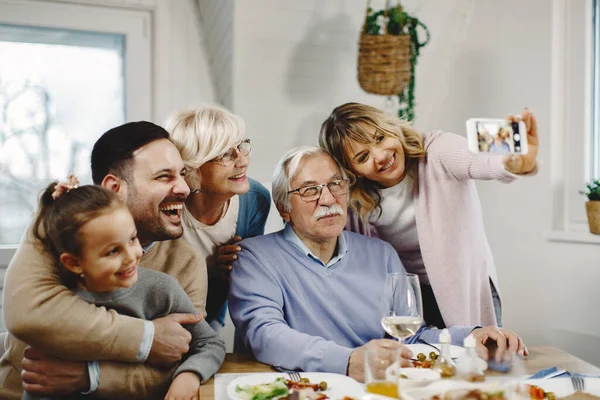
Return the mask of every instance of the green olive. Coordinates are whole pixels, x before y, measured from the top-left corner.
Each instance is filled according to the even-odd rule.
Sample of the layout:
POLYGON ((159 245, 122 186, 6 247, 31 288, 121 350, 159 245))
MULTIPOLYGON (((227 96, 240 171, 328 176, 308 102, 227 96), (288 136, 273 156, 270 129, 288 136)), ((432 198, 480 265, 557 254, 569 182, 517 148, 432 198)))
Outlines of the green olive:
POLYGON ((432 352, 429 353, 429 357, 432 361, 437 360, 438 356, 438 354, 432 351, 432 352))
POLYGON ((302 378, 301 377, 300 382, 304 383, 308 383, 311 381, 307 378, 302 378))
POLYGON ((425 361, 426 359, 426 358, 425 354, 421 353, 418 353, 417 356, 417 360, 421 362, 425 361))
POLYGON ((323 391, 327 390, 328 385, 327 384, 325 381, 323 381, 319 383, 319 390, 323 391))
POLYGON ((400 374, 399 377, 404 379, 408 379, 408 376, 404 374, 400 374))

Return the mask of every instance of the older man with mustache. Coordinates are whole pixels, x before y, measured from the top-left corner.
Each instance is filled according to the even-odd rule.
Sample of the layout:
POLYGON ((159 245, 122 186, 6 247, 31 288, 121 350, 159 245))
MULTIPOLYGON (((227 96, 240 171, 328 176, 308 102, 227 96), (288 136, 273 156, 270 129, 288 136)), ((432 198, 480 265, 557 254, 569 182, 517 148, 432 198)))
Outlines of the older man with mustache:
MULTIPOLYGON (((282 231, 244 240, 239 244, 242 248, 233 267, 229 300, 232 319, 236 327, 237 344, 249 348, 259 361, 284 369, 331 372, 348 375, 360 381, 364 378, 364 347, 368 343, 388 351, 380 366, 383 370, 393 362, 399 349, 404 358, 403 365, 408 366, 411 353, 401 342, 385 338, 385 333, 380 323, 379 306, 385 278, 390 273, 405 271, 394 249, 387 242, 345 231, 349 183, 342 170, 332 157, 318 147, 302 147, 290 151, 280 161, 273 176, 272 193, 274 202, 286 225, 282 231)), ((469 332, 474 335, 482 349, 487 338, 495 339, 503 350, 507 347, 514 352, 527 352, 519 338, 512 332, 492 327, 455 327, 450 328, 454 344, 461 344, 469 332)), ((411 343, 420 338, 433 343, 438 342, 440 330, 423 327, 405 343, 411 343)))

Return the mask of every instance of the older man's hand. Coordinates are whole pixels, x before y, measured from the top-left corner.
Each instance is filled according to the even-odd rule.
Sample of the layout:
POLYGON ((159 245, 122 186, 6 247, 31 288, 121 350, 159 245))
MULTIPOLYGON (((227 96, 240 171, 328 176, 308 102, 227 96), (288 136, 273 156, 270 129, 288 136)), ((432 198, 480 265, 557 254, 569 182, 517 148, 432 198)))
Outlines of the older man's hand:
POLYGON ((513 354, 518 354, 522 356, 526 356, 529 354, 527 348, 520 337, 512 331, 506 329, 489 326, 475 329, 470 333, 475 337, 477 344, 477 351, 480 357, 486 360, 490 359, 488 349, 485 345, 488 340, 494 340, 498 346, 495 354, 495 358, 497 361, 501 361, 506 352, 513 354))
POLYGON ((87 362, 68 361, 56 358, 47 355, 31 347, 27 347, 24 352, 24 357, 22 365, 23 370, 22 375, 23 389, 32 395, 43 396, 60 396, 78 392, 83 392, 89 390, 90 383, 88 373, 87 362))
POLYGON ((395 362, 398 350, 401 350, 401 367, 408 367, 412 365, 410 361, 413 352, 400 342, 389 339, 374 339, 362 346, 354 349, 349 358, 347 373, 348 376, 360 382, 364 382, 365 378, 364 362, 365 356, 365 347, 369 346, 369 350, 378 352, 375 368, 376 368, 375 375, 385 375, 385 369, 395 362))

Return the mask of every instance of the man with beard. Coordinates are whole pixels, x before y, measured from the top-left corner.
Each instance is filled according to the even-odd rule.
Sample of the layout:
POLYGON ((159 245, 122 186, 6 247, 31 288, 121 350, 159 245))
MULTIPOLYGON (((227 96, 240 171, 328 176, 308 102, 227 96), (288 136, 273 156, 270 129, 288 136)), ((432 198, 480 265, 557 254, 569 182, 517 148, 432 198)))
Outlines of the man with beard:
POLYGON ((88 303, 75 295, 62 283, 60 273, 51 256, 38 247, 29 231, 7 269, 4 290, 4 315, 9 334, 6 340, 6 351, 0 362, 0 387, 4 398, 21 398, 22 389, 33 395, 56 396, 80 393, 90 393, 107 398, 140 398, 163 397, 169 386, 172 368, 187 351, 191 335, 181 324, 197 323, 205 314, 207 274, 204 259, 182 240, 173 240, 182 237, 181 212, 189 189, 183 178, 184 163, 164 128, 145 121, 125 124, 108 131, 95 143, 91 158, 93 182, 117 192, 127 204, 135 220, 139 240, 144 250, 141 265, 167 273, 178 280, 196 307, 199 315, 173 314, 151 321, 127 317, 88 303))
MULTIPOLYGON (((367 343, 382 350, 384 356, 379 367, 382 374, 401 352, 403 366, 409 365, 412 352, 400 342, 384 338, 385 333, 380 323, 380 302, 385 280, 389 273, 406 273, 397 254, 389 243, 343 230, 346 223, 349 182, 345 173, 329 154, 317 147, 305 147, 291 150, 280 161, 273 176, 272 195, 276 206, 286 225, 282 231, 247 239, 239 243, 241 248, 233 265, 229 299, 230 313, 237 330, 237 345, 248 347, 259 361, 285 369, 346 374, 359 381, 364 381, 364 350, 367 343)), ((484 357, 487 352, 483 344, 489 338, 497 341, 500 354, 507 350, 528 354, 519 336, 508 330, 491 327, 449 327, 453 344, 461 344, 469 333, 478 341, 478 349, 484 357)), ((432 343, 439 343, 440 329, 423 327, 405 343, 414 343, 420 338, 432 343)))

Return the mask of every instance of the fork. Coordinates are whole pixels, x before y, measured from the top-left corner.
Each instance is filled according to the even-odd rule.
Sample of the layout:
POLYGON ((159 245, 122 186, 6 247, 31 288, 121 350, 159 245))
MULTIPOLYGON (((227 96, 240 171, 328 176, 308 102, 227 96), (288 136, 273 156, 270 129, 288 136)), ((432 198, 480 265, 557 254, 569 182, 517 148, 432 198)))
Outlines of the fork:
POLYGON ((569 373, 571 381, 573 387, 576 391, 581 392, 585 390, 585 382, 584 377, 577 373, 569 373))
POLYGON ((436 346, 431 344, 420 338, 418 338, 415 340, 419 343, 424 344, 433 348, 439 353, 440 353, 440 351, 436 346))
POLYGON ((288 372, 288 374, 291 380, 294 381, 299 382, 301 379, 301 374, 300 376, 299 372, 288 372))

